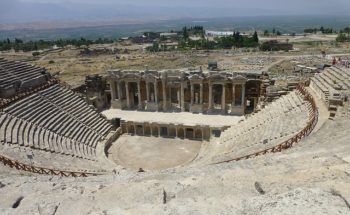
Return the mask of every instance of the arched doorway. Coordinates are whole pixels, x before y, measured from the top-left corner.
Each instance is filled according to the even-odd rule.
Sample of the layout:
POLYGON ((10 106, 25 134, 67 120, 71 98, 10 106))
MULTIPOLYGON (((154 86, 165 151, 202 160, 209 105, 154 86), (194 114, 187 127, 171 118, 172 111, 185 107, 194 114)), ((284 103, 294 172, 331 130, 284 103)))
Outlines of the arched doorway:
POLYGON ((200 129, 196 129, 195 134, 195 139, 202 139, 202 130, 200 129))
POLYGON ((184 128, 180 127, 181 128, 177 128, 178 132, 178 138, 180 138, 184 139, 184 128))
POLYGON ((222 104, 221 100, 222 98, 223 86, 220 84, 214 84, 213 87, 213 101, 214 107, 222 104))

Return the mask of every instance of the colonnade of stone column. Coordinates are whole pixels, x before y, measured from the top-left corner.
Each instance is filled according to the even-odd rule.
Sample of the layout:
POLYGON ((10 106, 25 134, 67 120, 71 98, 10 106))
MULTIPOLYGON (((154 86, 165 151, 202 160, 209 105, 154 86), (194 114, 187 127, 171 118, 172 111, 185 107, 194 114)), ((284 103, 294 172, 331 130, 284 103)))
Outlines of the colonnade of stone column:
MULTIPOLYGON (((190 83, 190 98, 191 96, 190 104, 192 105, 196 104, 201 105, 203 104, 203 83, 190 83), (197 93, 195 93, 195 85, 199 85, 199 99, 197 93)), ((209 82, 208 85, 209 96, 208 101, 208 109, 212 110, 214 105, 213 90, 213 84, 222 84, 221 105, 223 113, 226 111, 226 92, 225 83, 215 83, 209 82)), ((130 83, 137 83, 138 104, 138 108, 142 110, 141 85, 141 81, 125 81, 125 92, 126 104, 127 108, 131 108, 130 93, 130 83)), ((155 100, 151 102, 159 103, 158 88, 158 81, 152 82, 146 82, 146 93, 147 97, 146 101, 148 102, 153 99, 155 100), (154 98, 152 98, 149 84, 153 84, 154 94, 154 98)), ((117 99, 120 100, 122 99, 122 94, 121 81, 110 81, 111 93, 111 100, 113 101, 117 99)), ((241 102, 240 106, 245 106, 245 83, 233 83, 232 92, 232 106, 236 106, 235 102, 236 96, 236 86, 241 85, 241 102)), ((185 90, 186 82, 180 82, 180 89, 178 89, 178 101, 181 111, 185 111, 185 90)), ((162 88, 163 110, 166 111, 167 109, 167 88, 166 81, 162 79, 162 88)))
POLYGON ((201 83, 191 83, 191 105, 196 104, 203 104, 203 84, 201 83), (200 88, 199 93, 199 97, 198 100, 195 92, 194 92, 195 90, 195 85, 199 85, 200 88))

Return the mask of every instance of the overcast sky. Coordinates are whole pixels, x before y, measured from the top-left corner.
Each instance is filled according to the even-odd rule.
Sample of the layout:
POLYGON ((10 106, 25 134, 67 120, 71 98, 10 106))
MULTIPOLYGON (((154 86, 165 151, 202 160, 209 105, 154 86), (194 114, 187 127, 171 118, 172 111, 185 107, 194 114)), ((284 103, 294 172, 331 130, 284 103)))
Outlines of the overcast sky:
POLYGON ((234 7, 251 7, 258 8, 256 7, 267 8, 273 8, 292 7, 292 9, 300 9, 311 6, 317 8, 326 6, 327 7, 341 8, 346 7, 350 9, 350 0, 217 0, 213 1, 203 0, 131 0, 133 1, 127 0, 19 0, 20 2, 43 3, 79 3, 102 4, 119 4, 117 3, 140 5, 152 5, 159 6, 157 5, 168 6, 196 6, 198 5, 210 7, 223 7, 227 6, 234 7))
POLYGON ((242 16, 279 15, 349 15, 350 7, 350 0, 216 0, 212 1, 204 0, 0 0, 0 22, 9 22, 13 21, 18 22, 48 20, 84 20, 88 18, 93 19, 106 19, 119 18, 142 19, 171 18, 198 17, 242 16))

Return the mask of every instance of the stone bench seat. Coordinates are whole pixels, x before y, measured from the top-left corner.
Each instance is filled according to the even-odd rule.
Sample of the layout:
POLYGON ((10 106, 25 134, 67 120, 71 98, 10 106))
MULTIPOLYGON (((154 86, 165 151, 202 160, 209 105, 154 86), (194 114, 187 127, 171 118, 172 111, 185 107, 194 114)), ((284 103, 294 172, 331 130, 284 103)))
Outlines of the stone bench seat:
POLYGON ((25 147, 31 147, 43 150, 47 150, 53 152, 67 154, 72 154, 79 156, 91 157, 96 153, 94 148, 97 146, 98 141, 102 139, 110 130, 112 126, 103 118, 90 107, 79 97, 69 90, 63 89, 56 84, 48 88, 23 99, 8 107, 4 111, 4 113, 14 114, 11 116, 1 115, 0 120, 4 121, 4 126, 1 126, 2 132, 9 134, 2 136, 2 142, 10 142, 25 147))
POLYGON ((300 94, 300 93, 294 91, 286 95, 269 104, 261 111, 251 115, 245 120, 225 130, 220 137, 220 144, 215 144, 208 146, 200 153, 205 153, 205 156, 200 154, 198 155, 200 162, 206 163, 211 162, 218 162, 260 151, 274 146, 288 139, 296 134, 306 126, 309 119, 308 111, 311 106, 309 103, 304 101, 300 94))
MULTIPOLYGON (((67 138, 59 135, 51 131, 42 128, 9 115, 3 114, 0 119, 2 123, 1 131, 5 131, 2 133, 1 140, 2 142, 10 144, 16 144, 20 145, 35 148, 33 149, 50 150, 48 151, 64 154, 69 154, 73 155, 80 156, 80 153, 74 154, 72 149, 68 147, 67 138), (22 136, 20 127, 24 126, 24 123, 31 124, 27 126, 27 131, 22 136), (18 128, 16 132, 12 132, 15 130, 12 128, 18 128)), ((89 158, 94 151, 90 149, 89 156, 88 153, 85 157, 89 158)), ((91 144, 92 146, 95 144, 91 144)), ((82 143, 79 144, 82 145, 82 143)))
POLYGON ((77 159, 74 157, 68 155, 56 154, 51 153, 46 151, 33 150, 29 151, 25 151, 13 146, 9 145, 2 145, 0 149, 5 156, 13 159, 18 160, 25 164, 43 167, 62 170, 71 171, 93 172, 100 173, 106 172, 106 169, 112 169, 114 166, 106 164, 101 167, 101 163, 93 160, 81 159, 77 159), (32 155, 32 159, 28 159, 28 155, 32 155))

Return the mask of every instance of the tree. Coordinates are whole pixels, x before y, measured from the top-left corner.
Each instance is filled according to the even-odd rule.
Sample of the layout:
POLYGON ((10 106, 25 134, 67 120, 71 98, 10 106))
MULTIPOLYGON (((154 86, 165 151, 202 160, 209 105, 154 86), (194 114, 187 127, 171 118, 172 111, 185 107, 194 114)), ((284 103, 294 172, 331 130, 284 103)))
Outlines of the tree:
POLYGON ((345 29, 344 27, 344 32, 347 33, 349 39, 350 35, 350 27, 346 27, 345 29))
POLYGON ((264 36, 269 36, 269 31, 268 30, 264 30, 264 36))
POLYGON ((154 52, 158 52, 159 50, 159 44, 156 42, 154 42, 152 48, 154 52))
POLYGON ((347 36, 343 33, 339 33, 336 39, 337 42, 345 42, 350 38, 346 37, 347 36))
POLYGON ((258 43, 259 41, 258 35, 256 31, 255 31, 253 35, 253 41, 258 43))
POLYGON ((323 34, 325 31, 325 30, 323 26, 321 26, 320 30, 323 34))
POLYGON ((186 41, 189 37, 188 31, 186 25, 183 29, 183 37, 186 41))
POLYGON ((276 31, 276 29, 274 27, 272 31, 273 35, 275 35, 276 31))
POLYGON ((18 44, 22 44, 23 42, 21 39, 15 38, 15 43, 18 44))
POLYGON ((277 36, 281 36, 282 35, 280 31, 277 31, 276 34, 277 36))

